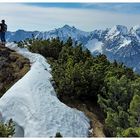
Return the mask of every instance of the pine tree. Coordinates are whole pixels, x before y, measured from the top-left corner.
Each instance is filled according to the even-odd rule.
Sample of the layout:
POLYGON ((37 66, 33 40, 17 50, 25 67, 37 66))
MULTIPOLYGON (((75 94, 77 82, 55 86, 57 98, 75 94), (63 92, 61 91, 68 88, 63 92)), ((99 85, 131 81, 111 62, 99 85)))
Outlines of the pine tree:
POLYGON ((9 122, 4 124, 5 123, 0 122, 0 137, 12 137, 14 135, 15 131, 14 125, 12 119, 10 119, 9 122))
POLYGON ((63 137, 60 132, 57 132, 55 137, 58 138, 62 138, 63 137))
POLYGON ((131 114, 131 116, 130 119, 131 117, 130 121, 132 125, 136 127, 136 126, 139 127, 140 127, 140 96, 138 95, 134 95, 132 100, 130 104, 130 108, 129 111, 131 114))

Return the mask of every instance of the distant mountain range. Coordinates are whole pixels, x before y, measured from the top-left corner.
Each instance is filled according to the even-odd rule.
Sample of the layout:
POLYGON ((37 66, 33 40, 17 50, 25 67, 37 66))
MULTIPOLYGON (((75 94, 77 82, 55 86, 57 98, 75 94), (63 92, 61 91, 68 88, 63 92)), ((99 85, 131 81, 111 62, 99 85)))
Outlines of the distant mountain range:
POLYGON ((108 28, 104 30, 96 30, 89 32, 82 31, 74 27, 70 27, 69 25, 66 25, 61 28, 60 28, 53 30, 44 32, 34 31, 29 31, 19 30, 15 32, 7 32, 7 41, 11 42, 14 41, 19 41, 24 40, 27 38, 31 38, 33 34, 35 38, 40 38, 44 39, 60 37, 59 38, 64 41, 68 39, 70 36, 73 40, 83 44, 84 46, 85 47, 89 49, 93 55, 96 55, 100 53, 107 55, 108 59, 111 61, 118 60, 116 61, 122 62, 127 66, 133 68, 133 70, 139 73, 140 73, 140 26, 135 26, 131 28, 128 31, 127 27, 121 25, 117 25, 112 28, 108 28))

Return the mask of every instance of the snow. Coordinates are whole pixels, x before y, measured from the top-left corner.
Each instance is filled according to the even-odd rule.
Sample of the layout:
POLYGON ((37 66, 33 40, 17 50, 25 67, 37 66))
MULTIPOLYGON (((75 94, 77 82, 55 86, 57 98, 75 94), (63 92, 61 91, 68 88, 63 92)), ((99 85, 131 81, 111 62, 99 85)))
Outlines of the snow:
POLYGON ((126 27, 122 25, 117 25, 113 27, 109 30, 109 31, 106 37, 106 39, 112 39, 116 36, 120 34, 122 35, 126 35, 128 32, 128 31, 127 27, 126 27))
POLYGON ((92 53, 96 51, 99 51, 97 52, 102 53, 102 47, 103 43, 102 42, 97 40, 98 39, 92 39, 91 41, 90 39, 86 45, 86 49, 87 47, 92 53))
POLYGON ((64 41, 70 37, 75 40, 79 40, 80 38, 87 37, 90 33, 83 31, 81 31, 75 28, 76 27, 71 27, 67 25, 63 26, 62 28, 60 28, 46 32, 42 32, 38 35, 37 36, 37 37, 45 39, 51 38, 55 38, 59 37, 60 39, 64 41))
POLYGON ((137 25, 135 26, 130 29, 130 33, 135 37, 136 37, 139 42, 140 42, 140 25, 137 25))
POLYGON ((11 32, 8 32, 7 35, 7 41, 11 42, 15 41, 19 41, 24 40, 27 38, 32 38, 32 36, 33 34, 35 38, 47 39, 51 38, 55 38, 59 37, 61 41, 62 40, 65 41, 70 37, 76 41, 78 41, 82 42, 83 40, 86 41, 88 36, 90 35, 90 32, 82 31, 78 29, 77 29, 74 27, 68 26, 70 25, 66 25, 61 28, 56 29, 48 31, 29 31, 19 30, 15 32, 14 31, 11 35, 11 32))
POLYGON ((83 112, 71 108, 59 101, 57 97, 53 87, 50 81, 52 79, 52 75, 50 73, 51 69, 49 65, 44 57, 38 54, 32 53, 25 49, 18 48, 15 44, 11 43, 7 44, 8 49, 9 48, 16 51, 24 56, 29 59, 31 64, 31 68, 27 74, 23 77, 8 90, 0 99, 0 113, 4 122, 12 118, 16 125, 16 132, 15 136, 33 137, 49 137, 53 136, 54 137, 57 132, 61 133, 63 137, 87 137, 89 133, 90 124, 89 119, 85 116, 83 112))
POLYGON ((106 39, 112 39, 120 34, 119 30, 118 32, 117 30, 116 32, 110 31, 107 36, 106 39))
POLYGON ((137 25, 131 28, 135 31, 140 30, 140 25, 137 25))
POLYGON ((131 42, 131 40, 126 40, 126 38, 120 46, 119 46, 118 50, 122 48, 123 47, 127 47, 131 42))

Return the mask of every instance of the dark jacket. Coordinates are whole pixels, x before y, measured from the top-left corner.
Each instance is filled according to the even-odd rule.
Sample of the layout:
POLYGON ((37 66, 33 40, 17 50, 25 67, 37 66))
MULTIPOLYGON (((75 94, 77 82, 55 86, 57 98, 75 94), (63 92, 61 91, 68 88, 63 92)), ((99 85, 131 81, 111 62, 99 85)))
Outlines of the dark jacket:
POLYGON ((2 24, 1 22, 0 27, 0 32, 6 32, 7 30, 7 25, 6 24, 2 24))

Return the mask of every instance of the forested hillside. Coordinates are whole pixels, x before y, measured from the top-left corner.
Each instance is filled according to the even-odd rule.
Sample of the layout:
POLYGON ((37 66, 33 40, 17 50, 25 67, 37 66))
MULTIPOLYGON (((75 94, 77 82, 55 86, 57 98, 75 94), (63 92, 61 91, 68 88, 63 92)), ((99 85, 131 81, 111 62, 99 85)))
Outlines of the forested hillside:
POLYGON ((112 63, 108 61, 105 55, 99 55, 95 57, 91 54, 89 50, 82 50, 82 44, 76 44, 74 48, 71 37, 65 43, 58 38, 54 39, 42 40, 40 39, 30 39, 23 42, 18 43, 19 47, 27 47, 30 51, 41 54, 46 57, 51 65, 52 69, 53 81, 52 82, 54 87, 60 100, 65 102, 65 103, 76 100, 80 101, 81 105, 83 103, 89 107, 88 103, 92 103, 90 108, 95 108, 91 106, 95 105, 99 107, 100 111, 99 115, 101 114, 103 115, 102 119, 104 127, 104 131, 106 136, 117 137, 139 137, 140 135, 140 76, 134 73, 132 69, 128 68, 123 64, 115 61, 112 63))

